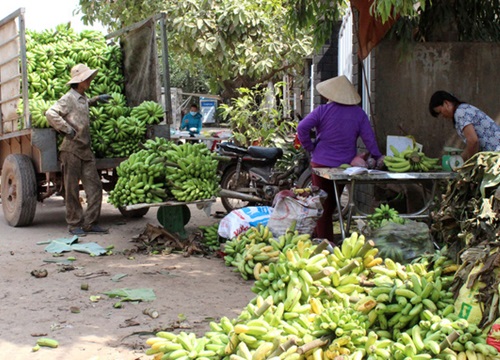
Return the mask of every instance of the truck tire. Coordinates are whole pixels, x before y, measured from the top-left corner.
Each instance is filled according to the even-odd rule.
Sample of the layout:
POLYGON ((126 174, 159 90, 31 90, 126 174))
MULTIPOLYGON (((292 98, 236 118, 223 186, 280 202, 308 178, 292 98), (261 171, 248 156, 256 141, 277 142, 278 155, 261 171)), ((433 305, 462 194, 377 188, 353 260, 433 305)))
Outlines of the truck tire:
POLYGON ((4 217, 10 226, 17 227, 28 226, 32 224, 35 215, 37 202, 37 180, 32 161, 28 156, 20 154, 10 154, 5 159, 2 167, 1 180, 1 194, 4 217))
MULTIPOLYGON (((297 188, 306 188, 312 186, 312 171, 310 167, 304 171, 298 179, 296 184, 297 188)), ((349 209, 348 205, 349 199, 349 185, 345 185, 341 196, 342 216, 344 219, 349 209)), ((337 211, 335 211, 332 217, 333 221, 338 221, 339 216, 337 211)))
POLYGON ((123 217, 128 218, 141 218, 147 214, 149 210, 149 208, 148 207, 131 210, 127 210, 123 207, 118 207, 119 210, 123 217))

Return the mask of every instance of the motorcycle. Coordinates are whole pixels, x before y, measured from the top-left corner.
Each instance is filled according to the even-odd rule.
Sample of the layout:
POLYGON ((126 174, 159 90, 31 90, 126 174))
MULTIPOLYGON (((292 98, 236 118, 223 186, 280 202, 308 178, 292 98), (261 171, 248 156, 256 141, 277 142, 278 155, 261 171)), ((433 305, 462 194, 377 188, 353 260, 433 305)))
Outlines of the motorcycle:
MULTIPOLYGON (((279 192, 293 187, 302 188, 310 187, 312 183, 312 171, 308 154, 303 150, 294 154, 291 160, 287 162, 284 168, 278 168, 277 162, 284 157, 282 148, 253 146, 246 148, 237 146, 232 143, 220 143, 218 147, 218 155, 229 161, 220 162, 221 184, 220 198, 225 210, 229 212, 236 209, 248 206, 261 205, 271 206, 275 195, 279 192)), ((343 216, 348 212, 348 191, 347 186, 342 195, 343 216)), ((335 214, 333 220, 337 220, 339 215, 335 214)))
POLYGON ((240 147, 230 143, 220 143, 218 149, 218 155, 230 159, 222 165, 221 174, 221 201, 225 209, 229 212, 238 208, 254 205, 271 205, 274 197, 279 191, 292 188, 294 184, 294 179, 298 179, 310 166, 306 155, 298 155, 296 163, 283 170, 276 169, 276 162, 284 156, 282 148, 253 146, 246 148, 240 147))

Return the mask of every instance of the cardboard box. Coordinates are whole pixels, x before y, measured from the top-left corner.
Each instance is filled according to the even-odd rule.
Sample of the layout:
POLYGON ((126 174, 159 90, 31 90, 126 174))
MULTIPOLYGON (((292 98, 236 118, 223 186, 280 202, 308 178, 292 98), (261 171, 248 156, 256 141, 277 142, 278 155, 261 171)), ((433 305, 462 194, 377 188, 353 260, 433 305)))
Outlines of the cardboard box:
POLYGON ((390 145, 393 145, 399 152, 406 150, 408 146, 412 147, 416 146, 420 152, 423 148, 423 145, 416 142, 415 141, 412 137, 404 136, 396 136, 388 135, 387 138, 386 155, 390 156, 394 155, 391 149, 390 150, 390 145))

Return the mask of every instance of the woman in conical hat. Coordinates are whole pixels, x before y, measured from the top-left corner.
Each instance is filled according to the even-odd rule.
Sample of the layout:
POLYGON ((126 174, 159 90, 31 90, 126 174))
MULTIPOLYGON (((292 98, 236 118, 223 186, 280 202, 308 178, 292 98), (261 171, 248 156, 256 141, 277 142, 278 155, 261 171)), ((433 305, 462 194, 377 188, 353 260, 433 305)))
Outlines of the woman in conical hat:
MULTIPOLYGON (((361 99, 355 88, 344 75, 325 80, 317 84, 316 88, 319 93, 328 100, 328 103, 320 106, 315 109, 298 124, 298 136, 302 145, 311 155, 311 167, 338 167, 343 164, 349 164, 357 154, 357 139, 361 138, 366 148, 374 159, 379 159, 382 155, 378 147, 375 136, 367 115, 359 105, 361 99), (312 129, 316 129, 316 136, 314 140, 310 136, 312 129)), ((334 242, 332 216, 336 208, 335 201, 335 194, 332 181, 313 174, 312 178, 313 184, 326 191, 329 195, 324 204, 324 213, 317 223, 315 237, 327 238, 330 242, 334 242)), ((338 189, 340 194, 343 189, 338 189)))

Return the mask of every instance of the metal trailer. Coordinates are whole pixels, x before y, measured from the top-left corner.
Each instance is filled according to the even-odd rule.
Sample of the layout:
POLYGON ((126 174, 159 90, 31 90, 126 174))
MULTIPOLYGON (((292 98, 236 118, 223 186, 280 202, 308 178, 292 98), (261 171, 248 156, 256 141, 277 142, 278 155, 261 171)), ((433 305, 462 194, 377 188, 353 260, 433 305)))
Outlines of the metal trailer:
MULTIPOLYGON (((1 200, 5 219, 12 227, 28 226, 32 224, 35 214, 37 203, 62 190, 62 176, 58 159, 56 132, 52 129, 39 129, 31 127, 29 107, 25 27, 24 8, 21 8, 0 21, 0 148, 1 200), (23 116, 16 114, 19 100, 23 102, 23 116)), ((160 14, 106 36, 107 39, 116 38, 141 26, 146 20, 154 20, 156 28, 160 30, 161 58, 158 62, 160 68, 155 70, 162 74, 161 82, 164 89, 165 123, 148 128, 147 137, 151 138, 159 136, 170 139, 171 110, 170 87, 166 30, 166 15, 160 14)), ((110 191, 117 182, 116 168, 125 158, 97 158, 97 167, 103 181, 103 190, 110 191)), ((126 217, 140 217, 146 214, 149 208, 129 210, 123 208, 119 211, 126 217)))

